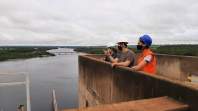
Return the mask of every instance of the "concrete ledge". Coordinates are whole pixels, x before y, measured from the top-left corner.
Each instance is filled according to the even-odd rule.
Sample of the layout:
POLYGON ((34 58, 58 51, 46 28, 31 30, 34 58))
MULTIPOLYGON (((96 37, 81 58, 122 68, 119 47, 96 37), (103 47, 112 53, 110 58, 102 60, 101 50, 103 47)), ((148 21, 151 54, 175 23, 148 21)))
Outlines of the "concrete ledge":
POLYGON ((157 98, 148 99, 133 101, 117 103, 115 104, 101 105, 94 107, 85 108, 77 109, 73 109, 63 110, 66 111, 187 111, 189 109, 188 105, 183 104, 168 97, 161 97, 157 98))

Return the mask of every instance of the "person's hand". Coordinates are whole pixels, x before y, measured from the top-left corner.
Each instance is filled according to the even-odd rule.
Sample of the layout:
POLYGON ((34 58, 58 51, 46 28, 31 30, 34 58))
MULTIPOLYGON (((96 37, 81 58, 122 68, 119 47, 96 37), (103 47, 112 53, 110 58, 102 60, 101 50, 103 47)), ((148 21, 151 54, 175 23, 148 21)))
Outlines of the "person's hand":
POLYGON ((107 56, 111 56, 112 55, 109 51, 107 54, 107 56))
POLYGON ((131 71, 136 71, 137 70, 137 66, 133 66, 131 69, 133 70, 131 71))
POLYGON ((103 50, 103 51, 106 56, 108 51, 107 50, 103 50))
POLYGON ((112 51, 110 49, 108 52, 109 56, 112 56, 112 51))
POLYGON ((106 56, 111 56, 111 54, 109 50, 105 50, 103 51, 106 56))
POLYGON ((113 69, 117 64, 118 63, 113 63, 111 65, 113 69))

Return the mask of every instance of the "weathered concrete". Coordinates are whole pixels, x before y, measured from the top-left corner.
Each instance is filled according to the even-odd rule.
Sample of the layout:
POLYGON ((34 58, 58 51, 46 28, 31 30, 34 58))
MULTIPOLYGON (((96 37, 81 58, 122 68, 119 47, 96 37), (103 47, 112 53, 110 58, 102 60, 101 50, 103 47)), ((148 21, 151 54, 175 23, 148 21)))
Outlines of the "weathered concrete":
POLYGON ((95 106, 96 105, 114 103, 133 100, 149 98, 164 96, 168 96, 173 98, 179 101, 186 103, 191 107, 191 111, 198 111, 198 105, 197 107, 198 99, 198 90, 197 86, 191 85, 187 83, 180 81, 170 79, 166 77, 163 77, 159 75, 150 75, 140 72, 133 72, 130 68, 122 67, 117 67, 113 69, 109 63, 102 61, 96 56, 92 57, 90 56, 79 56, 79 107, 95 106))
POLYGON ((187 111, 189 107, 187 107, 189 106, 184 104, 167 97, 158 97, 160 98, 156 98, 141 100, 133 101, 117 103, 115 104, 101 105, 93 107, 86 108, 74 109, 68 109, 63 111, 187 111))
POLYGON ((187 77, 189 74, 196 75, 198 76, 198 57, 184 56, 167 55, 163 54, 158 54, 157 57, 157 64, 158 62, 157 67, 158 65, 157 69, 157 73, 160 75, 174 79, 180 80, 184 81, 187 80, 187 77))
MULTIPOLYGON (((185 81, 187 80, 187 77, 189 74, 198 76, 198 57, 190 56, 180 56, 174 55, 160 54, 156 54, 157 58, 157 74, 160 75, 173 79, 185 81)), ((103 55, 88 55, 86 56, 93 57, 99 59, 101 59, 105 56, 103 55)), ((138 54, 137 55, 138 57, 138 54)))

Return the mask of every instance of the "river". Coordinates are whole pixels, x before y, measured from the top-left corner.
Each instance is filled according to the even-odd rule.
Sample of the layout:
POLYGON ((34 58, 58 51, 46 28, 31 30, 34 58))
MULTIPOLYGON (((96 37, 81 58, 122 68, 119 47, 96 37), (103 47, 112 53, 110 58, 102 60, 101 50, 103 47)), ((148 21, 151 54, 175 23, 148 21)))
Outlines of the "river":
MULTIPOLYGON (((52 89, 55 89, 57 98, 58 105, 60 109, 67 108, 74 108, 78 106, 78 98, 77 94, 78 86, 78 53, 62 53, 62 54, 51 57, 36 58, 21 60, 13 60, 2 62, 0 62, 0 68, 1 74, 9 74, 16 75, 24 72, 29 74, 30 78, 30 85, 31 105, 31 110, 34 111, 51 111, 52 109, 52 89)), ((17 105, 20 104, 26 104, 26 95, 25 88, 22 84, 21 86, 4 86, 6 87, 1 86, 0 89, 0 111, 16 111, 17 105)), ((56 49, 58 50, 53 50, 50 52, 57 52, 55 51, 66 52, 71 52, 71 50, 65 49, 56 49)), ((4 81, 6 80, 3 79, 7 77, 1 77, 0 82, 4 81)), ((17 79, 22 79, 22 78, 18 76, 17 79)), ((13 79, 12 77, 11 80, 13 79)))

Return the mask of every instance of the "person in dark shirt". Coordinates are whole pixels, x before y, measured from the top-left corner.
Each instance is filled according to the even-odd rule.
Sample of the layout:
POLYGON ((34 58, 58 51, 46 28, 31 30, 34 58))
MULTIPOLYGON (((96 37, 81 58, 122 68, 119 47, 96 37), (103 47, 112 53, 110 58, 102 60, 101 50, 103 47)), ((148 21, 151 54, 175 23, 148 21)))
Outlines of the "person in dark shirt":
POLYGON ((117 56, 118 57, 114 58, 111 56, 109 56, 110 59, 112 63, 112 67, 119 66, 129 67, 134 66, 135 62, 135 54, 132 50, 128 49, 127 44, 128 44, 128 40, 125 38, 120 38, 117 43, 118 44, 117 49, 118 47, 117 56))
POLYGON ((114 44, 112 43, 108 43, 107 46, 107 50, 104 51, 105 56, 104 60, 108 62, 112 62, 110 58, 111 56, 114 60, 117 56, 117 49, 116 49, 114 44))

